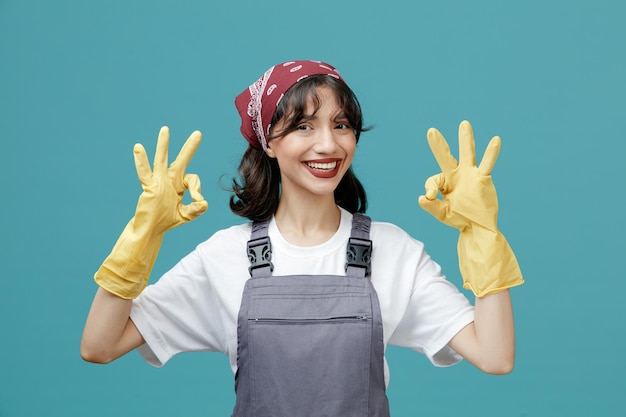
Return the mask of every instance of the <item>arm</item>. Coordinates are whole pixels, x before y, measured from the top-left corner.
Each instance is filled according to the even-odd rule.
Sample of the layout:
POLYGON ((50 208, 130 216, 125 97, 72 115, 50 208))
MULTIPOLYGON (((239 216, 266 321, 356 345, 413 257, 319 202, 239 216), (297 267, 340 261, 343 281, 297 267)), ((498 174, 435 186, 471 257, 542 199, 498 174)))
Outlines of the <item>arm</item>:
POLYGON ((459 265, 466 289, 471 289, 476 296, 475 309, 475 321, 463 329, 449 342, 449 346, 470 362, 485 372, 500 374, 510 372, 513 367, 515 352, 515 339, 512 306, 508 288, 522 284, 524 280, 513 252, 504 236, 497 227, 498 206, 496 192, 490 175, 496 161, 500 147, 500 137, 494 137, 488 146, 480 165, 476 166, 475 144, 471 125, 466 120, 459 126, 459 147, 460 157, 458 162, 450 153, 449 146, 441 134, 435 129, 428 130, 428 142, 442 172, 426 181, 426 194, 419 199, 420 206, 440 221, 459 230, 458 251, 459 265), (436 198, 439 192, 443 196, 441 200, 436 198))
POLYGON ((512 307, 509 289, 494 294, 490 294, 476 299, 475 306, 475 317, 474 322, 465 327, 449 342, 449 346, 476 367, 484 372, 492 374, 505 374, 512 371, 515 358, 515 333, 512 307))
POLYGON ((207 204, 200 192, 200 181, 196 175, 184 173, 201 140, 200 132, 194 132, 187 140, 174 162, 168 167, 168 156, 169 130, 165 127, 160 130, 152 171, 143 146, 135 144, 134 152, 136 169, 143 189, 138 201, 135 214, 118 239, 112 251, 95 274, 94 279, 99 286, 86 322, 81 343, 81 356, 89 362, 108 363, 145 342, 130 318, 132 302, 145 288, 165 232, 198 217, 206 210, 207 204), (193 202, 186 205, 181 204, 185 190, 189 190, 193 202))
POLYGON ((108 363, 120 357, 143 344, 144 340, 130 318, 130 312, 133 300, 127 300, 110 293, 102 288, 99 288, 96 293, 84 328, 80 348, 81 357, 86 361, 96 363, 108 363))

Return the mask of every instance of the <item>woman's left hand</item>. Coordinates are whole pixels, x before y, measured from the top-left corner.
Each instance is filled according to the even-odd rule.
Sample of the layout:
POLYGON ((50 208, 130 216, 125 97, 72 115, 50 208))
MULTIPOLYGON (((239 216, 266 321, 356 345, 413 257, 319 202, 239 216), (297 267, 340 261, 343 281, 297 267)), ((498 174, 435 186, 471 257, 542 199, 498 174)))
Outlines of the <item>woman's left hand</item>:
POLYGON ((425 183, 426 194, 418 199, 421 207, 443 223, 461 230, 477 225, 495 231, 497 227, 498 202, 495 188, 490 175, 499 153, 501 141, 498 136, 494 137, 489 144, 480 165, 476 166, 475 144, 471 124, 467 121, 463 121, 459 127, 459 163, 452 155, 448 144, 442 134, 435 128, 428 129, 427 138, 431 149, 440 167, 442 172, 429 178, 425 183), (442 199, 437 199, 437 194, 441 193, 442 199))
POLYGON ((460 269, 464 279, 464 287, 473 291, 478 297, 524 283, 522 275, 514 255, 506 240, 497 227, 498 201, 491 174, 499 153, 501 141, 497 135, 490 142, 479 166, 476 166, 475 142, 471 125, 468 121, 463 121, 459 127, 459 162, 451 155, 449 146, 442 134, 437 129, 431 128, 427 134, 428 142, 442 172, 429 178, 425 185, 426 193, 418 198, 421 207, 443 223, 456 228, 460 231, 458 246, 460 269), (440 192, 442 199, 436 198, 440 192))

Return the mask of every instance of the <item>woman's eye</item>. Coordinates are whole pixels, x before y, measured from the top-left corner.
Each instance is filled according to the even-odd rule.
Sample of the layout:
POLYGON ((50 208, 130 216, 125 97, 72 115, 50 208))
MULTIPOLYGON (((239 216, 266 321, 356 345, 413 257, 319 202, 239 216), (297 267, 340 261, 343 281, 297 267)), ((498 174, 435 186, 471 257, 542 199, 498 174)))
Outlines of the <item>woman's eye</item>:
POLYGON ((302 124, 297 126, 297 130, 306 131, 311 129, 310 125, 302 124))
POLYGON ((343 122, 336 124, 336 129, 351 129, 351 127, 348 123, 344 122, 343 122))

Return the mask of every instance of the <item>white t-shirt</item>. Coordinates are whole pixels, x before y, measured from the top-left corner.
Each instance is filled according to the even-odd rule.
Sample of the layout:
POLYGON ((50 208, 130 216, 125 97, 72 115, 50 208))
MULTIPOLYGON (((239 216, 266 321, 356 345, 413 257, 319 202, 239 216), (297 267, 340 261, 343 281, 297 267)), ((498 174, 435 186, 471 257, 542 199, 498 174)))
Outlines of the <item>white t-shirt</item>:
MULTIPOLYGON (((250 238, 251 224, 247 223, 219 231, 185 257, 154 284, 147 287, 133 303, 131 318, 146 341, 138 350, 147 362, 159 368, 177 353, 192 351, 209 351, 222 352, 229 356, 231 368, 235 373, 237 366, 237 319, 244 285, 249 276, 246 243, 250 238)), ((468 299, 442 275, 440 267, 429 257, 421 243, 393 224, 372 221, 369 238, 373 241, 371 279, 379 298, 383 322, 385 348, 388 344, 407 347, 424 354, 437 366, 451 366, 462 358, 446 345, 461 329, 473 321, 474 311, 468 299)), ((345 275, 346 248, 351 229, 352 214, 342 209, 340 226, 334 237, 322 244, 311 247, 297 247, 287 242, 281 235, 273 218, 268 230, 272 245, 272 261, 274 265, 273 276, 300 274, 315 275, 345 275)), ((385 362, 385 375, 388 382, 388 370, 385 362)))

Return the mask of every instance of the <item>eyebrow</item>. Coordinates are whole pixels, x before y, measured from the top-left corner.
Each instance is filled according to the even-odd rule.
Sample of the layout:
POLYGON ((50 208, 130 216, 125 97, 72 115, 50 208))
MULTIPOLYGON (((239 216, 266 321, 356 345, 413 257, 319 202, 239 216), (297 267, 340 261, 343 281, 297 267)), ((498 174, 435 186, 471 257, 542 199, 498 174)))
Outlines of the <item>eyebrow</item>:
MULTIPOLYGON (((303 114, 300 121, 307 121, 319 119, 318 118, 315 112, 312 114, 303 114)), ((349 119, 346 113, 342 112, 331 118, 335 121, 340 120, 349 120, 349 119)))

